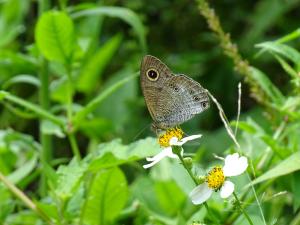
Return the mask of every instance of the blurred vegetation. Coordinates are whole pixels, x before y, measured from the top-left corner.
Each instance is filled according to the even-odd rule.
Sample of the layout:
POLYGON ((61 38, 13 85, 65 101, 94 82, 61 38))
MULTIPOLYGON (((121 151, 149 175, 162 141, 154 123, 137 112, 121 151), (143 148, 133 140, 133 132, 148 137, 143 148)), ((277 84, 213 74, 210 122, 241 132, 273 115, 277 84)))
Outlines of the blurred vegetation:
MULTIPOLYGON (((238 151, 247 156, 251 164, 248 170, 249 179, 253 180, 255 192, 249 187, 249 180, 246 175, 236 179, 237 192, 241 199, 242 205, 256 224, 300 224, 299 164, 300 160, 300 96, 300 59, 299 0, 217 1, 191 1, 161 1, 115 0, 97 1, 1 0, 0 8, 0 181, 0 224, 191 224, 196 221, 212 224, 212 219, 204 207, 191 205, 188 195, 194 185, 180 164, 175 160, 165 160, 148 171, 142 169, 145 157, 152 156, 161 150, 153 133, 150 128, 151 118, 146 108, 139 84, 139 68, 142 57, 146 54, 154 55, 166 63, 174 72, 187 74, 211 92, 221 104, 233 126, 238 125, 238 140, 242 149, 236 148, 227 133, 219 117, 217 108, 212 103, 210 109, 182 125, 187 135, 201 133, 203 137, 192 145, 187 145, 186 152, 193 156, 195 173, 201 175, 214 163, 213 154, 222 155, 238 151), (241 120, 237 123, 238 82, 242 82, 241 120)), ((215 197, 207 203, 220 224, 248 224, 232 202, 215 197)))

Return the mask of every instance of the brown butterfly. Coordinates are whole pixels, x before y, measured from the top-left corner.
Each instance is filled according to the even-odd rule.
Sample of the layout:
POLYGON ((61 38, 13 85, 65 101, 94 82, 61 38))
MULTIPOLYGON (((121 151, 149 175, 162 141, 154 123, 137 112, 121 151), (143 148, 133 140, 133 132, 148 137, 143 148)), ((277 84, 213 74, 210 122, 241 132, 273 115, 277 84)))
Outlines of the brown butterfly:
POLYGON ((157 129, 162 129, 164 130, 178 125, 190 119, 196 115, 209 108, 209 98, 206 90, 197 82, 183 74, 174 74, 165 64, 155 57, 150 55, 145 55, 141 63, 140 74, 141 87, 145 100, 146 104, 154 122, 153 123, 153 127, 157 129))

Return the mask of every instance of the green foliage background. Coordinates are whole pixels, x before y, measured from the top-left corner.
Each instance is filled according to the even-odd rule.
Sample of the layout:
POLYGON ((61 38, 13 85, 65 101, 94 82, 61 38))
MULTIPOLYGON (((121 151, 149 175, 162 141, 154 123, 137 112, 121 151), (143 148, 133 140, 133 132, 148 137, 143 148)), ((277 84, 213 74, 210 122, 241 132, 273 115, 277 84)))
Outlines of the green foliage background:
POLYGON ((221 104, 232 125, 239 128, 237 138, 242 148, 237 149, 226 132, 214 104, 207 110, 182 126, 187 135, 201 133, 204 137, 185 147, 185 153, 193 158, 193 172, 197 175, 205 175, 209 168, 218 163, 213 154, 224 155, 239 151, 248 157, 250 163, 248 174, 234 180, 242 206, 255 224, 300 224, 300 195, 299 191, 300 147, 300 103, 299 0, 217 1, 209 2, 214 11, 210 9, 205 1, 160 1, 116 0, 94 1, 2 0, 0 4, 0 175, 0 224, 190 224, 194 222, 214 224, 215 218, 222 224, 249 224, 231 199, 224 201, 216 195, 208 202, 210 213, 203 207, 192 205, 188 196, 194 185, 191 179, 178 161, 165 159, 149 171, 142 168, 146 157, 155 155, 161 150, 150 128, 151 118, 146 108, 139 84, 139 68, 142 57, 147 53, 156 56, 166 63, 174 72, 187 74, 211 92, 221 104), (241 119, 237 124, 238 82, 242 82, 241 119), (222 29, 230 34, 222 36, 222 29))

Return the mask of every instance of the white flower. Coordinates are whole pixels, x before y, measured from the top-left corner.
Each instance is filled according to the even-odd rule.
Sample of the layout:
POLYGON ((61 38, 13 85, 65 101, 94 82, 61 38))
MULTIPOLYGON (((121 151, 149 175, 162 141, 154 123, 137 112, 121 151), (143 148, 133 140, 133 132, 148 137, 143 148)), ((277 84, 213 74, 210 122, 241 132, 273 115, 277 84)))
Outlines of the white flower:
MULTIPOLYGON (((169 142, 168 147, 163 148, 163 150, 159 153, 153 157, 149 157, 145 159, 150 163, 142 166, 146 169, 153 166, 164 158, 166 157, 173 158, 178 158, 178 156, 172 152, 172 146, 181 146, 187 142, 201 137, 203 135, 190 135, 192 136, 185 137, 179 140, 178 141, 178 137, 172 136, 174 137, 167 137, 169 138, 169 142)), ((181 151, 181 156, 183 153, 183 148, 181 151)))
POLYGON ((235 154, 229 155, 225 158, 225 163, 222 169, 220 166, 215 167, 210 171, 206 177, 205 182, 199 185, 191 191, 190 195, 189 195, 194 205, 195 204, 201 204, 209 199, 214 191, 220 190, 220 194, 221 198, 227 198, 233 193, 234 189, 234 184, 230 181, 226 180, 226 177, 236 176, 241 174, 247 169, 248 165, 247 158, 243 156, 240 157, 238 153, 233 153, 235 154))

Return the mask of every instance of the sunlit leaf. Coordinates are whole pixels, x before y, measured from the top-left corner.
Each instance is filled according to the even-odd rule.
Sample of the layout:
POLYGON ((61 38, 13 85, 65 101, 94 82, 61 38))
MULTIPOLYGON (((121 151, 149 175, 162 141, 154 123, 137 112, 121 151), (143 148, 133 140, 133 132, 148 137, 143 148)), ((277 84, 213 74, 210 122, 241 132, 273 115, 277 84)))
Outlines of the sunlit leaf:
POLYGON ((37 163, 37 154, 35 154, 31 159, 8 176, 8 178, 12 183, 17 184, 19 182, 31 173, 35 167, 37 163))
POLYGON ((75 41, 73 23, 69 16, 63 12, 55 11, 48 11, 41 16, 38 21, 35 32, 35 36, 37 44, 40 50, 45 57, 49 60, 57 61, 65 63, 69 62, 71 58, 74 47, 74 39, 75 41))
POLYGON ((57 171, 58 178, 57 185, 54 191, 57 196, 63 200, 65 200, 69 198, 73 195, 74 190, 77 188, 86 169, 84 163, 79 163, 75 157, 67 166, 60 166, 57 171))
POLYGON ((3 89, 6 89, 14 84, 23 83, 25 83, 33 85, 37 87, 41 86, 40 85, 40 82, 38 78, 31 75, 24 74, 20 74, 20 75, 15 76, 8 80, 3 84, 3 89))
POLYGON ((25 16, 28 11, 30 3, 30 1, 8 0, 1 2, 0 21, 0 47, 2 47, 8 44, 14 40, 18 35, 24 31, 23 22, 23 20, 25 16))
POLYGON ((270 80, 263 72, 258 69, 254 67, 251 67, 251 73, 253 78, 264 91, 270 99, 272 99, 273 102, 277 104, 281 104, 283 102, 284 98, 284 97, 280 91, 270 80))
POLYGON ((94 154, 98 155, 92 156, 92 160, 90 164, 89 169, 93 171, 96 171, 100 169, 107 168, 122 164, 129 162, 139 160, 156 154, 161 150, 156 140, 152 138, 148 138, 146 139, 137 141, 130 144, 126 145, 121 144, 120 140, 115 140, 109 143, 99 145, 98 149, 94 154))
POLYGON ((278 177, 292 173, 298 170, 300 170, 300 152, 296 152, 281 162, 273 168, 269 170, 262 175, 256 179, 252 181, 252 184, 256 184, 270 179, 278 178, 278 177))
POLYGON ((300 53, 295 49, 287 45, 276 42, 265 42, 263 43, 257 44, 256 46, 260 48, 263 48, 272 52, 277 53, 289 59, 290 60, 296 64, 294 65, 298 65, 300 61, 300 53))
POLYGON ((66 137, 65 136, 65 135, 61 127, 54 123, 48 120, 42 120, 41 129, 44 134, 50 135, 54 135, 60 138, 66 137))
POLYGON ((123 173, 119 168, 116 167, 108 170, 102 170, 96 174, 91 183, 89 188, 86 202, 82 211, 82 215, 83 223, 87 225, 104 225, 108 224, 114 220, 121 210, 125 205, 127 199, 128 193, 127 181, 123 173))

